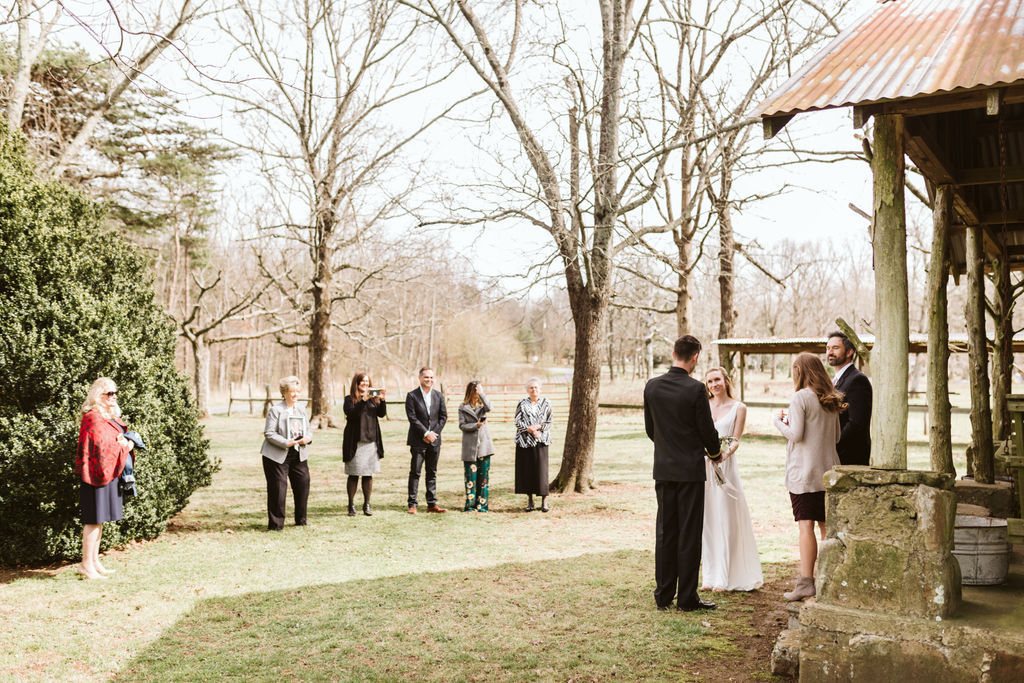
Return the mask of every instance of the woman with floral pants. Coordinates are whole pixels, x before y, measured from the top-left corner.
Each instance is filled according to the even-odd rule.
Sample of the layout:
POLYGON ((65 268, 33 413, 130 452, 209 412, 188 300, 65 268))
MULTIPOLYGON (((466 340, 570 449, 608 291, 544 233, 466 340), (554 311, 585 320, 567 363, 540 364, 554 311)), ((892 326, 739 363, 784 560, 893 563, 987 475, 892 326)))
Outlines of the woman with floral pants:
POLYGON ((486 415, 491 409, 491 404, 481 390, 479 381, 473 380, 467 386, 464 401, 459 408, 459 428, 463 432, 462 449, 462 458, 464 465, 466 496, 464 511, 487 512, 489 498, 488 489, 490 458, 494 451, 493 443, 488 429, 486 415))

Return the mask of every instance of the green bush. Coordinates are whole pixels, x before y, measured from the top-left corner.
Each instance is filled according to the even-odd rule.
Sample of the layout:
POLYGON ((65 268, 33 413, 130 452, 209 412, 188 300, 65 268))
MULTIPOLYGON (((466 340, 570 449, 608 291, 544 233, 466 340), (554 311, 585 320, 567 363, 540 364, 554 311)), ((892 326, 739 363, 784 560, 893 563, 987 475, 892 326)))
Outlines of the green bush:
POLYGON ((217 464, 210 458, 185 377, 174 369, 174 329, 155 301, 145 259, 112 232, 103 229, 103 209, 64 184, 39 181, 26 157, 23 139, 0 122, 0 564, 15 564, 81 556, 81 526, 78 507, 79 478, 73 472, 82 403, 93 380, 107 375, 116 381, 125 421, 143 435, 149 449, 139 454, 136 468, 139 496, 125 501, 124 521, 104 525, 103 547, 157 536, 198 487, 209 485, 217 464))

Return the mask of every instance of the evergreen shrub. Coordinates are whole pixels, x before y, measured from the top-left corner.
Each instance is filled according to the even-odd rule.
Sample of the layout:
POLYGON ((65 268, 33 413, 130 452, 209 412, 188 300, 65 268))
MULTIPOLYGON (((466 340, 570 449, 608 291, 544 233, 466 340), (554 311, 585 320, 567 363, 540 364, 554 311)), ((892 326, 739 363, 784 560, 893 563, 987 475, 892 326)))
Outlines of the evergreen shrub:
POLYGON ((125 500, 124 520, 103 525, 103 547, 157 537, 171 517, 183 509, 193 491, 209 484, 218 464, 210 457, 185 376, 176 371, 174 329, 155 300, 145 257, 104 227, 103 208, 62 183, 40 181, 27 157, 23 138, 0 122, 0 565, 80 558, 79 479, 73 471, 83 401, 93 380, 107 375, 117 383, 125 421, 142 435, 149 449, 139 452, 135 471, 139 495, 125 500))

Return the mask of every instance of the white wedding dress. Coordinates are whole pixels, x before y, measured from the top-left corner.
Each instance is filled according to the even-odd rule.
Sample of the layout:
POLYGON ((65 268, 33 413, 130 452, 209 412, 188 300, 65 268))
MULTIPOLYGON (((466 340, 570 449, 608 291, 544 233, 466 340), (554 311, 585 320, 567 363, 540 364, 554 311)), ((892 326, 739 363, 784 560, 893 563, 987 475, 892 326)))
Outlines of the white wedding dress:
MULTIPOLYGON (((747 591, 760 588, 764 581, 751 520, 737 466, 737 455, 728 458, 720 465, 724 478, 738 490, 736 500, 729 496, 717 482, 710 461, 706 463, 704 522, 702 537, 702 559, 703 577, 701 586, 717 589, 747 591)), ((736 402, 728 413, 714 424, 720 436, 732 435, 739 402, 736 402)))

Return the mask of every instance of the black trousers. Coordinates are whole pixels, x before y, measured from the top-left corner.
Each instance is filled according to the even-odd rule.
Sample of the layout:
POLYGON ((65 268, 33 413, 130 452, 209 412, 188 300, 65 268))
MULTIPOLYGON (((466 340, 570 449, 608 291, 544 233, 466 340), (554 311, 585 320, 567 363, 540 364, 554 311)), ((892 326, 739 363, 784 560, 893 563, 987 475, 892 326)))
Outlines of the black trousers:
POLYGON ((701 481, 686 482, 656 481, 655 487, 658 504, 656 528, 655 570, 656 578, 655 600, 659 607, 669 606, 676 597, 678 606, 693 605, 699 599, 697 593, 703 523, 705 482, 701 481))
POLYGON ((290 449, 284 463, 279 464, 265 457, 262 458, 267 487, 268 529, 279 530, 283 528, 285 515, 287 486, 290 480, 293 493, 295 521, 296 525, 305 525, 307 520, 307 506, 310 482, 310 476, 307 462, 299 460, 298 452, 290 449))
POLYGON ((437 504, 436 487, 436 474, 439 457, 439 449, 412 447, 410 469, 408 484, 408 507, 417 507, 418 488, 421 471, 426 465, 426 501, 428 506, 433 506, 437 504))

